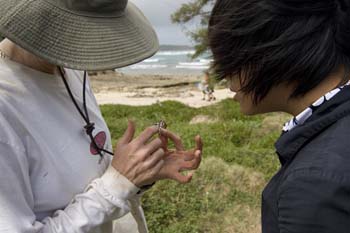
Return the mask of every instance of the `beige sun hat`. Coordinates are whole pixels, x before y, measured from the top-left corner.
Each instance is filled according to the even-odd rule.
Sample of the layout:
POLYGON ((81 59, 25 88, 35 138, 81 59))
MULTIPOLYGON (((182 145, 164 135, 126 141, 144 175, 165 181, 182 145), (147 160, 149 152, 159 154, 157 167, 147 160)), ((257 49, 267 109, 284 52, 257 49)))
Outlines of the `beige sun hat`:
POLYGON ((125 0, 0 0, 0 34, 27 50, 53 64, 79 70, 102 70, 118 68, 136 63, 145 59, 156 53, 159 47, 157 36, 149 22, 135 5, 125 0))

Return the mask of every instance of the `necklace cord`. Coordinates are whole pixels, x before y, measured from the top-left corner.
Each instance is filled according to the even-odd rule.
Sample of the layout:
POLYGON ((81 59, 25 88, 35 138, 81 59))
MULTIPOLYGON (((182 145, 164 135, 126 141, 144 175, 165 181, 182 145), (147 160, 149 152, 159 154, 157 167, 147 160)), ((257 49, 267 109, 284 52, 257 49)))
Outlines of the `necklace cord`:
MULTIPOLYGON (((65 76, 65 72, 62 67, 57 67, 60 73, 62 79, 70 97, 76 108, 86 123, 84 127, 85 130, 88 136, 89 136, 95 150, 96 149, 97 150, 99 154, 101 159, 100 161, 102 160, 103 156, 102 151, 111 155, 114 155, 114 153, 99 147, 96 142, 94 138, 92 133, 95 128, 94 125, 96 125, 92 122, 90 122, 89 116, 86 103, 86 79, 87 73, 88 72, 84 71, 83 90, 83 107, 85 114, 84 116, 84 114, 78 105, 70 89, 66 79, 65 76)), ((8 58, 8 57, 1 49, 0 52, 0 58, 8 58)))
POLYGON ((85 113, 85 117, 86 115, 87 122, 90 122, 88 113, 86 103, 86 78, 87 72, 85 71, 84 70, 83 86, 83 106, 85 113))
POLYGON ((70 97, 72 101, 79 113, 87 124, 84 127, 85 130, 88 136, 89 136, 93 146, 97 151, 99 153, 101 160, 103 157, 102 151, 111 155, 115 155, 113 153, 98 146, 94 138, 92 133, 95 128, 94 125, 96 125, 92 122, 90 122, 90 121, 87 109, 86 100, 86 79, 87 73, 88 72, 84 71, 83 92, 83 109, 85 113, 85 116, 81 109, 78 105, 72 93, 65 76, 65 72, 62 67, 58 67, 59 72, 67 90, 70 97))

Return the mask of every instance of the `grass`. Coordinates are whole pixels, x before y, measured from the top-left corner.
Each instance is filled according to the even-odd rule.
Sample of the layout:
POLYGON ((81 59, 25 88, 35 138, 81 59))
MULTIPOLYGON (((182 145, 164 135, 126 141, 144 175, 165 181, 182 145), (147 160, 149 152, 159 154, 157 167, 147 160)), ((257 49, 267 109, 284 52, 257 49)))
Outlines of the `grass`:
POLYGON ((181 136, 185 145, 190 148, 194 146, 194 136, 200 134, 204 142, 203 162, 190 184, 181 185, 171 181, 160 181, 149 191, 144 195, 143 204, 149 227, 150 232, 161 233, 190 233, 203 232, 251 233, 260 232, 260 197, 262 189, 271 176, 275 173, 279 166, 274 150, 273 144, 280 134, 281 126, 287 119, 285 115, 275 114, 247 117, 240 114, 238 104, 230 100, 226 100, 214 105, 197 109, 191 108, 180 103, 171 101, 144 107, 135 107, 119 105, 105 105, 101 106, 102 113, 111 131, 113 141, 117 140, 123 133, 127 125, 127 119, 134 119, 137 125, 138 131, 162 119, 166 121, 169 129, 181 136), (193 118, 200 115, 216 120, 194 124, 189 124, 193 118))

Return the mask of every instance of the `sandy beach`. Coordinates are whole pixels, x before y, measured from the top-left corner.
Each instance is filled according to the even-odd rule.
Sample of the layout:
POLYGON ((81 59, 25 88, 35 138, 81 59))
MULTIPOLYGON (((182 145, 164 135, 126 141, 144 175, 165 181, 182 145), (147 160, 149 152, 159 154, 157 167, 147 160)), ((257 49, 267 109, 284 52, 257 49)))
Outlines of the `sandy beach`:
POLYGON ((214 93, 216 100, 212 101, 202 100, 203 96, 197 85, 201 80, 201 76, 189 75, 127 75, 122 73, 110 72, 106 72, 95 75, 90 75, 91 84, 98 102, 100 104, 120 104, 136 106, 149 105, 169 100, 174 100, 196 108, 209 105, 215 103, 224 99, 233 97, 233 93, 226 88, 222 87, 216 89, 214 93))

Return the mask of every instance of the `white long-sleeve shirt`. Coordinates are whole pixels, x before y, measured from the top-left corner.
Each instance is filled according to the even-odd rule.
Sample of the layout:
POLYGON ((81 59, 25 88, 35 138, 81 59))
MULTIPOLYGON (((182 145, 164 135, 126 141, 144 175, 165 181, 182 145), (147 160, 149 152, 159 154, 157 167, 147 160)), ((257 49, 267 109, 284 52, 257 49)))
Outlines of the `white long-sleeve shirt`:
MULTIPOLYGON (((113 219, 119 219, 115 224, 115 229, 125 229, 125 232, 137 232, 136 221, 140 233, 147 232, 144 216, 137 195, 138 188, 110 166, 111 157, 105 153, 101 164, 99 155, 95 153, 91 147, 89 138, 83 128, 85 123, 70 99, 61 77, 40 72, 6 59, 0 59, 0 232, 23 233, 49 232, 82 233, 90 232, 99 233, 112 233, 113 219)), ((112 151, 110 134, 91 89, 88 84, 86 98, 90 119, 96 125, 93 135, 101 141, 105 149, 112 151)), ((69 85, 78 103, 82 108, 82 101, 83 73, 66 69, 66 74, 69 85)))

